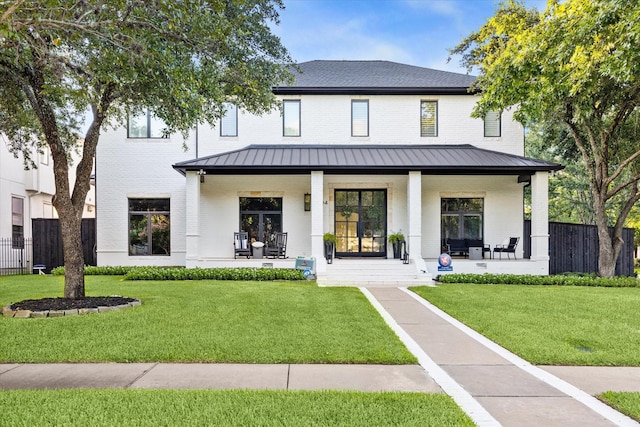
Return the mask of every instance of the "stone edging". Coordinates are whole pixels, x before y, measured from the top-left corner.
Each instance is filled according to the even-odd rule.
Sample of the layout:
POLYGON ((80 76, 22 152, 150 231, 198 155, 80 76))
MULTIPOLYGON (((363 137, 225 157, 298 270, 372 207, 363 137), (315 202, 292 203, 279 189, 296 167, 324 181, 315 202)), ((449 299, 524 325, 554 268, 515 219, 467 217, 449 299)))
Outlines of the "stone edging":
POLYGON ((142 302, 138 299, 135 300, 126 304, 115 306, 100 306, 96 308, 87 308, 63 310, 50 310, 42 311, 20 310, 13 310, 10 308, 11 304, 5 306, 2 310, 2 316, 13 318, 35 318, 58 317, 73 316, 77 315, 94 314, 102 313, 112 311, 120 310, 133 307, 140 306, 142 302))

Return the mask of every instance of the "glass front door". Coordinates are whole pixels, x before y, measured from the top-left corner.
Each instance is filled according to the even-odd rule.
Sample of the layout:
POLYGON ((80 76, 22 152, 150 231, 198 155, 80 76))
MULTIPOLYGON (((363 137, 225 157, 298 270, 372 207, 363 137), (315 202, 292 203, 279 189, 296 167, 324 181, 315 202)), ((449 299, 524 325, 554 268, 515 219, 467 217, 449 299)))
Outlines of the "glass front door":
POLYGON ((336 257, 355 256, 386 256, 386 190, 335 190, 335 217, 336 257))
POLYGON ((268 243, 272 242, 275 237, 275 232, 282 232, 282 198, 246 198, 242 197, 240 200, 240 231, 247 231, 249 234, 249 243, 257 241, 268 243))

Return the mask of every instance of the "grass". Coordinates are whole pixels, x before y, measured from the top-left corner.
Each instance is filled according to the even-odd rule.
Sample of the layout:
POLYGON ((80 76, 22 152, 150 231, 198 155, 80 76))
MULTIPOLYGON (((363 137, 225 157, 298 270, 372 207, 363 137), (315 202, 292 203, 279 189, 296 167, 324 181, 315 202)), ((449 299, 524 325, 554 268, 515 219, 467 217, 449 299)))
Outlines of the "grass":
POLYGON ((606 403, 612 406, 621 412, 638 421, 640 421, 640 392, 613 392, 609 391, 597 396, 606 403))
POLYGON ((225 391, 209 390, 21 390, 0 392, 0 409, 3 425, 20 426, 44 425, 85 426, 239 426, 243 425, 260 426, 445 426, 474 426, 473 422, 457 407, 451 398, 443 394, 395 393, 260 391, 238 390, 225 391))
POLYGON ((640 306, 640 288, 606 288, 492 285, 441 285, 437 287, 426 287, 412 288, 415 292, 472 328, 534 364, 577 365, 640 366, 640 316, 638 310, 640 306))
MULTIPOLYGON (((86 276, 87 296, 118 295, 141 298, 142 306, 114 312, 57 318, 15 319, 0 317, 0 362, 20 363, 43 362, 155 362, 300 363, 356 363, 411 364, 416 361, 361 293, 355 288, 320 288, 307 282, 232 282, 226 281, 126 282, 117 276, 86 276)), ((63 277, 29 275, 0 277, 0 306, 26 299, 62 295, 63 277)))

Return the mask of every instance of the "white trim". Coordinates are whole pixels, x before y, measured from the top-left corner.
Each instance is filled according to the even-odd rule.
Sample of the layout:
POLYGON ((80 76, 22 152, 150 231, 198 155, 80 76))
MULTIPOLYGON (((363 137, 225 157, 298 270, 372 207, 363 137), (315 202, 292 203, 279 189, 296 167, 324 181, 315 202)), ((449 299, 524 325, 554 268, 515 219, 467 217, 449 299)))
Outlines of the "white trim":
POLYGON ((405 288, 399 288, 425 307, 444 320, 450 323, 459 330, 524 371, 560 391, 575 399, 605 418, 619 426, 638 426, 640 424, 623 414, 615 410, 594 397, 574 386, 542 369, 535 366, 511 352, 500 346, 446 313, 416 294, 405 288))
MULTIPOLYGON (((361 291, 413 355, 417 358, 419 363, 431 377, 461 408, 480 427, 499 426, 501 425, 485 408, 481 406, 477 400, 461 386, 425 353, 422 349, 398 323, 393 318, 367 289, 360 287, 361 291)), ((407 288, 398 288, 402 290, 407 288)))

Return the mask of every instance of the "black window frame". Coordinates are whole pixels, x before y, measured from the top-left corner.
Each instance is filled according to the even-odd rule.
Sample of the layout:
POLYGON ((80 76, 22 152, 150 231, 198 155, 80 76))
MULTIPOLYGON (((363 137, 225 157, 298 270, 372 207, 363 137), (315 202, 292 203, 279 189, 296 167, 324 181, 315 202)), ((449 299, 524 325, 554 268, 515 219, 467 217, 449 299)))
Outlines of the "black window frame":
POLYGON ((282 113, 283 119, 282 124, 283 128, 282 129, 282 133, 283 137, 301 137, 301 100, 283 100, 282 103, 283 115, 282 113), (297 118, 298 126, 298 134, 287 135, 286 130, 287 115, 287 111, 286 104, 298 104, 298 120, 297 118))
POLYGON ((458 227, 458 236, 454 239, 475 239, 484 240, 484 225, 485 197, 441 197, 440 203, 441 207, 440 219, 441 223, 441 229, 440 233, 443 244, 447 237, 443 235, 442 223, 444 216, 456 216, 459 218, 458 227), (467 237, 465 234, 464 219, 465 215, 479 215, 480 217, 479 237, 467 237), (480 209, 461 209, 461 208, 444 211, 444 205, 446 200, 455 200, 458 204, 458 206, 462 205, 461 201, 470 200, 476 200, 480 201, 480 209))
POLYGON ((431 100, 425 99, 420 101, 420 137, 438 137, 438 128, 439 122, 438 118, 439 112, 439 104, 437 100, 431 100), (434 115, 435 115, 434 131, 433 135, 427 134, 423 131, 423 124, 424 116, 423 118, 424 108, 424 104, 428 104, 433 104, 435 107, 434 115))
MULTIPOLYGON (((152 136, 151 127, 152 119, 151 121, 153 115, 150 109, 146 108, 148 109, 143 110, 146 112, 146 136, 132 136, 130 131, 131 119, 130 115, 128 116, 127 121, 127 139, 167 139, 168 135, 163 134, 160 136, 152 136)), ((159 121, 160 119, 155 118, 159 121)))
POLYGON ((171 201, 169 197, 131 197, 127 199, 128 207, 128 256, 171 256, 171 201), (165 253, 154 253, 153 232, 153 222, 152 215, 161 215, 166 217, 168 221, 168 225, 167 248, 165 253), (132 215, 139 216, 146 216, 146 223, 144 232, 146 232, 146 241, 147 253, 134 253, 132 241, 132 215), (159 202, 166 203, 166 209, 155 209, 149 206, 159 202), (145 210, 135 204, 141 205, 148 204, 145 210))
POLYGON ((497 137, 501 137, 501 126, 502 122, 501 117, 501 113, 497 111, 489 111, 485 116, 483 120, 484 133, 484 137, 488 138, 497 137), (497 114, 497 135, 488 135, 487 132, 487 116, 492 113, 497 114))

